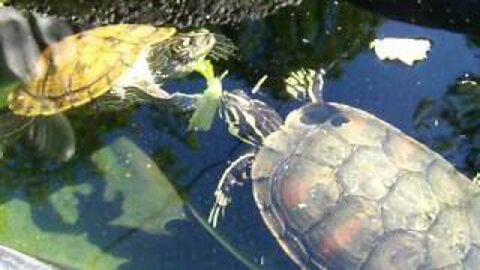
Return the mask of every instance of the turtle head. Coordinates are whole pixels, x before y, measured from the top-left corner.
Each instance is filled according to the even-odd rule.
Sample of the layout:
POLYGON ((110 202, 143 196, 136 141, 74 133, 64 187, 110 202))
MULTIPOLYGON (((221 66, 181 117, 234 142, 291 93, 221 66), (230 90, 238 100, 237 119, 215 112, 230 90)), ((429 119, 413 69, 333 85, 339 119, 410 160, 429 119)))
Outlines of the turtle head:
POLYGON ((282 119, 274 109, 259 100, 251 98, 239 89, 231 92, 224 92, 222 99, 220 114, 227 124, 229 132, 234 136, 247 143, 254 145, 258 145, 262 143, 265 138, 271 133, 279 129, 283 122, 282 119))
POLYGON ((178 37, 173 38, 173 42, 171 46, 172 54, 173 58, 177 59, 178 62, 186 66, 192 63, 203 60, 210 53, 214 47, 216 42, 215 35, 212 33, 205 29, 199 29, 201 30, 183 33, 179 33, 178 37))
POLYGON ((231 55, 234 49, 234 45, 227 38, 222 35, 213 33, 204 28, 199 30, 180 33, 169 39, 167 42, 154 44, 149 56, 149 62, 156 75, 165 78, 175 76, 180 76, 194 71, 196 64, 204 60, 210 54, 214 59, 227 58, 231 55))

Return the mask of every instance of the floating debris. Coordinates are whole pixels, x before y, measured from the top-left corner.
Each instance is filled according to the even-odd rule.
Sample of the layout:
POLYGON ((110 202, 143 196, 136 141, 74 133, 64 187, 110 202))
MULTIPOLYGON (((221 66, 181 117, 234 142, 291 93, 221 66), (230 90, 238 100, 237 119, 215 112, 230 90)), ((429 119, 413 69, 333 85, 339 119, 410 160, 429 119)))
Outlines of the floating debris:
POLYGON ((376 39, 370 43, 370 48, 373 48, 378 58, 383 61, 386 60, 399 61, 407 65, 412 66, 417 62, 425 60, 429 51, 431 50, 432 43, 429 39, 413 38, 401 38, 389 37, 391 38, 376 39))
MULTIPOLYGON (((11 270, 19 269, 25 269, 46 270, 52 270, 56 269, 52 266, 44 263, 35 258, 5 246, 0 246, 0 269, 13 269, 11 270)), ((0 4, 1 6, 1 1, 0 4)))

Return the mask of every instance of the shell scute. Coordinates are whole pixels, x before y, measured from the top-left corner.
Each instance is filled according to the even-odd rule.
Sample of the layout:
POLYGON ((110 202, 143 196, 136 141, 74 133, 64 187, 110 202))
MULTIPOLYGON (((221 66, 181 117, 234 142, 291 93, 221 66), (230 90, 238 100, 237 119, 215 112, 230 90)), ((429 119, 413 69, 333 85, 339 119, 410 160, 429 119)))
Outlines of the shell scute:
POLYGON ((318 129, 311 132, 301 140, 295 151, 295 153, 302 156, 307 159, 323 164, 334 167, 340 166, 351 154, 354 150, 351 145, 344 141, 335 134, 329 133, 328 130, 318 129))
MULTIPOLYGON (((270 192, 270 213, 278 213, 271 216, 281 228, 301 241, 294 241, 273 233, 289 255, 297 261, 304 256, 296 253, 299 248, 291 248, 300 244, 317 266, 335 269, 442 269, 455 266, 468 267, 477 262, 471 254, 477 253, 480 240, 480 222, 478 216, 480 205, 480 189, 458 171, 442 157, 409 137, 394 127, 367 113, 344 105, 331 103, 307 105, 289 115, 283 127, 280 141, 275 136, 269 137, 262 150, 276 144, 280 162, 269 164, 269 170, 263 171, 262 182, 264 192, 270 192)), ((263 156, 255 161, 254 170, 261 171, 263 162, 263 156)), ((311 264, 310 259, 301 259, 298 264, 303 267, 311 264)))
POLYGON ((340 196, 341 190, 339 186, 334 180, 334 170, 330 167, 321 165, 305 159, 300 156, 294 156, 288 159, 288 167, 279 167, 272 176, 279 179, 273 187, 275 201, 281 212, 285 214, 286 222, 299 233, 303 233, 308 230, 315 224, 324 218, 332 206, 336 204, 340 196), (322 208, 317 206, 322 204, 322 208))
POLYGON ((31 81, 9 95, 9 107, 15 113, 21 115, 32 116, 40 114, 47 115, 56 113, 85 104, 92 99, 102 95, 115 86, 136 62, 152 42, 160 42, 174 36, 175 28, 157 28, 146 25, 113 25, 97 28, 67 37, 47 47, 37 60, 31 81), (43 106, 47 101, 52 101, 47 106, 43 106))
POLYGON ((424 237, 418 233, 405 231, 398 231, 388 235, 379 245, 377 245, 374 249, 365 264, 364 269, 379 270, 389 269, 396 270, 403 270, 420 269, 425 264, 426 256, 425 252, 426 248, 424 237))
POLYGON ((466 256, 470 249, 471 242, 470 231, 466 214, 463 208, 459 207, 453 207, 442 211, 438 216, 436 221, 427 234, 427 269, 438 269, 452 265, 461 263, 466 256))
POLYGON ((265 178, 269 178, 272 174, 274 169, 280 164, 285 157, 284 152, 275 150, 269 147, 264 147, 256 154, 256 160, 253 164, 252 169, 252 178, 257 179, 265 178))
POLYGON ((392 163, 380 148, 368 147, 359 147, 337 170, 337 179, 343 188, 343 192, 347 195, 357 195, 378 200, 385 196, 397 178, 398 168, 392 164, 392 163))
POLYGON ((442 207, 446 208, 446 207, 463 205, 467 203, 473 196, 479 192, 478 187, 472 184, 465 176, 460 173, 448 162, 442 159, 438 159, 431 164, 426 171, 426 181, 428 182, 442 207))
POLYGON ((472 242, 480 248, 480 214, 479 216, 480 210, 480 194, 477 194, 469 203, 467 207, 467 213, 471 230, 470 234, 472 239, 472 242))
POLYGON ((380 210, 375 202, 356 196, 348 196, 341 200, 334 208, 331 215, 327 216, 322 222, 320 222, 306 234, 307 241, 307 245, 313 256, 323 264, 334 269, 360 269, 362 265, 368 257, 374 246, 375 241, 383 234, 383 229, 380 210))
POLYGON ((434 158, 430 151, 410 138, 393 130, 389 130, 383 145, 383 150, 392 162, 398 167, 409 171, 424 172, 434 158))
POLYGON ((423 174, 415 173, 406 173, 399 176, 396 183, 384 200, 382 206, 382 210, 385 228, 386 231, 406 230, 407 231, 426 231, 433 223, 440 210, 440 206, 434 193, 431 188, 425 180, 423 174))

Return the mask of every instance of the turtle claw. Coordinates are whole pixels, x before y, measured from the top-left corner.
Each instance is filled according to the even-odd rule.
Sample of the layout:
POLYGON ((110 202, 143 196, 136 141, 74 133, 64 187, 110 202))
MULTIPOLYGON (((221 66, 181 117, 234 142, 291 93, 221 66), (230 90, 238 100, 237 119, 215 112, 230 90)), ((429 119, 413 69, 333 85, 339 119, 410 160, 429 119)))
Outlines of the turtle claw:
POLYGON ((228 205, 231 201, 231 198, 229 197, 221 191, 217 190, 215 193, 216 201, 210 212, 208 219, 208 223, 212 225, 212 227, 216 227, 218 223, 219 217, 223 217, 225 214, 225 210, 228 205))
MULTIPOLYGON (((240 186, 244 183, 237 178, 234 174, 234 170, 246 171, 245 168, 250 166, 251 161, 255 154, 253 153, 246 153, 234 161, 227 167, 222 176, 214 193, 215 197, 215 202, 210 212, 208 219, 208 223, 215 227, 217 226, 219 218, 224 216, 227 207, 232 201, 230 194, 235 186, 240 186)), ((249 179, 246 177, 241 177, 241 180, 249 179)))

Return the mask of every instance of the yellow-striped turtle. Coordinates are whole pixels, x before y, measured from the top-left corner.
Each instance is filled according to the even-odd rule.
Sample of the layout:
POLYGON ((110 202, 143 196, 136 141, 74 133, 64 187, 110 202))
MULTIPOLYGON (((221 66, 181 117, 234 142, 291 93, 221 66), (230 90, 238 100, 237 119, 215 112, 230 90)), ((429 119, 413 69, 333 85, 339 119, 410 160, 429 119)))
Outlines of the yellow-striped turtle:
MULTIPOLYGON (((48 46, 38 59, 32 76, 27 83, 9 95, 9 107, 16 115, 30 116, 55 114, 84 104, 108 92, 117 97, 124 98, 130 93, 129 89, 138 89, 150 96, 158 98, 170 98, 169 94, 159 88, 158 83, 173 75, 194 71, 196 63, 203 60, 213 49, 216 43, 216 36, 207 30, 203 29, 184 33, 177 33, 175 28, 169 27, 155 27, 148 25, 135 25, 122 24, 99 27, 70 36, 48 46)), ((219 51, 216 55, 225 56, 221 53, 228 53, 228 49, 219 51)))
POLYGON ((258 152, 245 155, 231 165, 224 174, 215 193, 216 201, 209 220, 214 223, 230 200, 229 193, 238 181, 231 173, 235 166, 252 164, 253 194, 264 221, 285 252, 303 269, 368 270, 383 269, 480 269, 480 189, 458 171, 442 157, 387 123, 366 112, 342 104, 322 102, 319 94, 313 96, 314 102, 290 113, 283 124, 275 111, 264 104, 237 93, 226 93, 224 99, 227 119, 235 131, 242 130, 241 125, 247 123, 263 140, 258 152))

